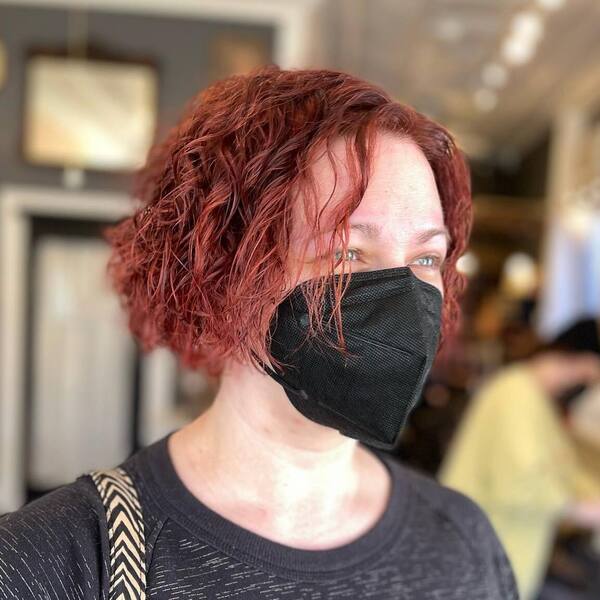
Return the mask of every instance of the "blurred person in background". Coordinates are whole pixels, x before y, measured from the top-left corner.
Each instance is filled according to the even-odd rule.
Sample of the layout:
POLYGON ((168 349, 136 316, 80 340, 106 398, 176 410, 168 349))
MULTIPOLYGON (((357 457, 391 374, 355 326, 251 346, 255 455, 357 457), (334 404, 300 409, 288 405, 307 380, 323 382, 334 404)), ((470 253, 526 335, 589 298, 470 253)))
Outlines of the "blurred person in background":
POLYGON ((464 158, 445 129, 367 82, 343 73, 323 70, 286 71, 273 67, 223 80, 202 92, 164 142, 153 147, 134 193, 144 207, 107 231, 113 251, 108 271, 129 315, 130 328, 146 348, 167 345, 189 366, 220 375, 220 386, 212 406, 197 419, 129 457, 116 472, 87 474, 0 519, 0 598, 100 598, 126 588, 158 598, 335 598, 444 598, 448 600, 508 600, 518 598, 514 578, 503 548, 483 511, 471 500, 396 462, 384 452, 393 448, 421 392, 441 339, 455 322, 462 279, 455 268, 471 229, 470 179, 464 158), (109 547, 114 532, 127 542, 109 547))
POLYGON ((576 324, 529 358, 512 363, 485 379, 472 399, 452 440, 438 474, 439 482, 468 495, 484 508, 504 545, 512 564, 523 600, 532 600, 538 596, 550 559, 557 529, 562 522, 583 528, 600 530, 600 478, 583 464, 576 450, 564 416, 573 397, 584 388, 600 383, 600 354, 597 349, 597 339, 585 322, 576 324))

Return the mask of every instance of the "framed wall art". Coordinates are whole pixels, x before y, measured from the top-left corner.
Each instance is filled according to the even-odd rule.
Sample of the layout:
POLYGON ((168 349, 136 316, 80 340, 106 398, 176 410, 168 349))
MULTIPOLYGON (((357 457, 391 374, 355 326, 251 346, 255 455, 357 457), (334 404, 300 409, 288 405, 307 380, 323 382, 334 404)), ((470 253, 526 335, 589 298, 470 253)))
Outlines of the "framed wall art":
POLYGON ((110 171, 132 171, 143 163, 155 132, 157 117, 157 72, 151 65, 103 60, 95 60, 33 53, 26 63, 22 150, 24 160, 33 164, 110 171))

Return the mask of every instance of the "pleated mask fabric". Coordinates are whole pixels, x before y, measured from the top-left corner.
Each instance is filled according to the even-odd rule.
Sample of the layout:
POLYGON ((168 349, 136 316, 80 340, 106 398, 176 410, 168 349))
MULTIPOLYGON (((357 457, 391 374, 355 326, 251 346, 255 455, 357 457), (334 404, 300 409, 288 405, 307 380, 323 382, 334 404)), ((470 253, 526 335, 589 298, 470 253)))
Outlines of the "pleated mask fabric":
MULTIPOLYGON (((318 423, 338 429, 341 433, 375 447, 389 450, 394 448, 410 413, 419 400, 438 347, 441 317, 442 295, 438 288, 418 278, 408 266, 353 273, 341 301, 342 325, 349 357, 315 337, 307 337, 308 310, 301 283, 278 307, 271 326, 271 352, 275 358, 286 365, 282 373, 264 366, 265 371, 283 386, 290 401, 306 417, 318 423)), ((333 308, 333 296, 331 286, 325 294, 324 322, 328 324, 333 308)), ((328 339, 338 342, 333 318, 326 332, 328 339)), ((333 276, 335 283, 349 274, 333 276)))

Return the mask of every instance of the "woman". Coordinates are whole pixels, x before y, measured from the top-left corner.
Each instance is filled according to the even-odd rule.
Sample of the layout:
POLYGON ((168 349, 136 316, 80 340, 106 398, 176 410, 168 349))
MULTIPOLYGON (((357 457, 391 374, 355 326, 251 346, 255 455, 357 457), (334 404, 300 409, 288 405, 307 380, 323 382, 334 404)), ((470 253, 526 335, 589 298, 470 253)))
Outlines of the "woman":
MULTIPOLYGON (((438 476, 442 483, 475 499, 489 517, 509 557, 522 600, 534 600, 539 597, 548 568, 557 532, 561 523, 593 530, 600 530, 600 480, 583 461, 572 434, 565 425, 560 408, 560 399, 581 387, 600 383, 600 358, 592 352, 578 352, 559 340, 541 348, 530 358, 505 365, 482 382, 470 403, 446 454, 438 476)), ((563 340, 568 340, 570 334, 564 333, 563 340)))
MULTIPOLYGON (((392 100, 383 90, 347 74, 323 70, 285 70, 269 67, 248 75, 231 77, 209 87, 187 107, 185 115, 163 143, 154 147, 137 179, 136 193, 144 208, 106 232, 113 249, 108 271, 129 315, 130 328, 146 349, 159 345, 169 346, 186 365, 220 376, 220 386, 212 407, 197 419, 134 454, 120 465, 135 483, 144 520, 145 584, 152 598, 395 598, 516 599, 514 580, 503 549, 484 514, 471 500, 399 465, 380 450, 393 448, 408 414, 416 402, 436 351, 441 320, 446 333, 455 319, 460 280, 455 265, 466 244, 471 218, 468 171, 448 132, 424 116, 392 100)), ((0 520, 0 587, 4 598, 105 598, 110 575, 104 507, 90 474, 85 475, 0 520)))

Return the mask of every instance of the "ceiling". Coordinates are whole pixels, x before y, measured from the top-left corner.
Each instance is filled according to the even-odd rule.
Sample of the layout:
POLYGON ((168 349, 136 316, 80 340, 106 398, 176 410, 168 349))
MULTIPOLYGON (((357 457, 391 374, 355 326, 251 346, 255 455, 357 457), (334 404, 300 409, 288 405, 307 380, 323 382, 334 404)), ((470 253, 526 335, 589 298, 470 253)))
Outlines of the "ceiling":
POLYGON ((332 63, 382 85, 395 96, 444 123, 457 134, 462 146, 474 157, 521 156, 547 131, 549 123, 568 93, 575 90, 586 77, 588 90, 598 90, 597 97, 600 104, 600 0, 565 0, 562 6, 550 9, 539 0, 324 0, 328 56, 332 63), (503 54, 502 47, 514 25, 514 16, 524 11, 544 24, 531 59, 523 64, 512 65, 503 54), (488 80, 481 73, 490 62, 496 65, 487 68, 488 80), (504 84, 500 82, 503 68, 508 75, 504 84))
POLYGON ((247 22, 284 20, 289 41, 287 48, 295 52, 298 32, 294 30, 303 8, 317 5, 320 24, 312 30, 314 45, 324 49, 320 53, 322 66, 341 68, 380 84, 395 96, 445 124, 455 133, 461 145, 471 156, 508 162, 519 159, 547 132, 553 117, 569 95, 578 95, 583 99, 595 98, 600 116, 600 0, 171 0, 167 3, 162 0, 0 0, 0 4, 13 3, 36 6, 85 7, 91 10, 110 10, 179 16, 203 16, 247 22), (503 55, 502 48, 519 14, 537 17, 538 34, 533 57, 522 64, 512 65, 503 55), (503 68, 507 76, 503 85, 487 81, 484 72, 496 79, 503 68))

